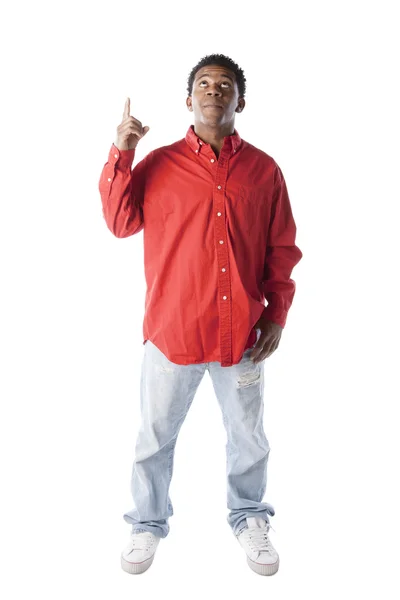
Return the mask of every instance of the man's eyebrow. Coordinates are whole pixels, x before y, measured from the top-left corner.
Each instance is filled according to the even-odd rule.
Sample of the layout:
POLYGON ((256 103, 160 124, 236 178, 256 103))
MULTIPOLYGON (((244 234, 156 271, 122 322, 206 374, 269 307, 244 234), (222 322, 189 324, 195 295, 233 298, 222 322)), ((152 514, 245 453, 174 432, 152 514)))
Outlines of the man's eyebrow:
MULTIPOLYGON (((212 76, 208 73, 204 73, 200 76, 196 77, 196 81, 197 79, 201 79, 203 77, 208 77, 212 76)), ((221 74, 221 77, 226 77, 230 79, 231 79, 232 83, 234 83, 234 81, 232 77, 226 74, 221 74)))

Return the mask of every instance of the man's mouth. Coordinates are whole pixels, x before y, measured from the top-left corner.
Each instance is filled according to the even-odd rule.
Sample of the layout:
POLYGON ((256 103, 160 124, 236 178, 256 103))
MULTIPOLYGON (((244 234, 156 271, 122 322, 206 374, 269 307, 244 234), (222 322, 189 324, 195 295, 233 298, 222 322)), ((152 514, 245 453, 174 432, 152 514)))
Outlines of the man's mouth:
POLYGON ((218 108, 222 109, 223 107, 219 105, 211 104, 207 105, 204 105, 204 108, 218 108))

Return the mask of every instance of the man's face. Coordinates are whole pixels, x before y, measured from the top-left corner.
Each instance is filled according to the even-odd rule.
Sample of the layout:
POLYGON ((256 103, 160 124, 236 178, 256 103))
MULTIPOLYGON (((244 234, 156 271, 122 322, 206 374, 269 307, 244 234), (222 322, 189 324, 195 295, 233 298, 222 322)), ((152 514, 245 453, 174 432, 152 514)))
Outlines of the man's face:
POLYGON ((194 113, 195 120, 211 125, 223 124, 233 120, 235 111, 240 113, 245 103, 244 99, 239 99, 239 95, 238 88, 234 73, 225 67, 214 65, 208 65, 198 70, 194 79, 192 91, 192 96, 187 98, 187 106, 191 108, 194 113))

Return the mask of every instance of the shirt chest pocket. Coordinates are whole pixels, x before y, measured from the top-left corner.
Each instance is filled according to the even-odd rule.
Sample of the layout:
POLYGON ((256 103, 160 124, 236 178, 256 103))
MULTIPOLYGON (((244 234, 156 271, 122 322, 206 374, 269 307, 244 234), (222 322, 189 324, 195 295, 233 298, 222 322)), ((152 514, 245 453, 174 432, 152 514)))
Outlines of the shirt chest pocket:
POLYGON ((262 220, 263 216, 264 193, 265 191, 263 187, 239 185, 237 192, 232 197, 231 204, 234 218, 240 228, 250 234, 254 231, 255 228, 261 226, 260 220, 262 220))

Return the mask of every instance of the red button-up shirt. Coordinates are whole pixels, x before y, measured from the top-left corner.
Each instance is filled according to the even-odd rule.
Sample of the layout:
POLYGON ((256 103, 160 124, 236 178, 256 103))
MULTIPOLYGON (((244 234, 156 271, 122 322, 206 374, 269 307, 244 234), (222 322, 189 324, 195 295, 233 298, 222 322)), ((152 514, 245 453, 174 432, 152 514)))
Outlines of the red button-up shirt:
POLYGON ((200 140, 191 124, 185 137, 173 143, 151 151, 131 169, 136 150, 119 150, 113 143, 100 177, 99 184, 104 219, 110 231, 119 239, 143 232, 145 277, 147 285, 143 326, 143 344, 150 339, 170 361, 182 365, 219 361, 222 367, 239 363, 245 350, 256 342, 255 324, 261 315, 284 327, 295 292, 295 283, 290 277, 293 268, 301 259, 302 253, 295 243, 296 228, 283 175, 279 167, 272 157, 241 138, 235 128, 233 134, 225 137, 218 159, 210 144, 200 140))

